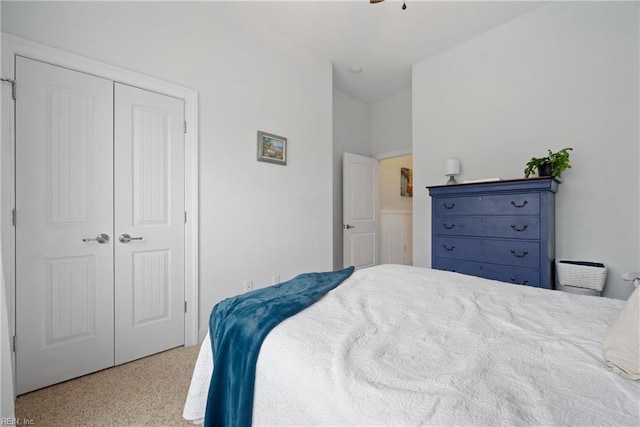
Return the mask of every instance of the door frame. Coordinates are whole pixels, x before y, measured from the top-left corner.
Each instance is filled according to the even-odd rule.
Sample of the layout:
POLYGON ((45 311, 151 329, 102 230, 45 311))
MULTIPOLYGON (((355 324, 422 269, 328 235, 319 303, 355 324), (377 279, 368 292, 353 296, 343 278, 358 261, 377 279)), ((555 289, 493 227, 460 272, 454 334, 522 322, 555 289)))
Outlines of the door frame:
MULTIPOLYGON (((379 254, 381 263, 383 263, 383 251, 386 247, 383 247, 383 217, 391 217, 395 218, 399 216, 410 215, 412 218, 411 224, 412 230, 411 236, 412 246, 411 251, 413 259, 413 230, 415 221, 413 217, 413 208, 416 198, 412 196, 411 211, 391 211, 380 209, 379 215, 381 224, 380 227, 380 252, 379 254)), ((377 154, 375 158, 379 160, 379 164, 386 160, 394 159, 400 157, 411 156, 413 161, 413 152, 411 147, 399 149, 377 154)), ((413 165, 412 170, 416 168, 413 165)))
MULTIPOLYGON (((22 56, 104 78, 158 93, 183 99, 185 104, 185 120, 187 124, 185 134, 185 209, 187 213, 185 228, 185 299, 187 303, 187 310, 185 314, 185 346, 199 344, 198 327, 199 312, 198 277, 199 265, 198 240, 198 92, 193 89, 164 81, 122 68, 5 33, 0 33, 1 49, 1 77, 7 79, 15 79, 15 55, 22 56)), ((15 205, 15 132, 14 111, 1 113, 2 126, 10 126, 10 138, 0 141, 0 157, 7 168, 2 168, 1 185, 2 200, 10 200, 11 206, 2 206, 1 217, 11 216, 15 205), (5 156, 10 157, 5 162, 5 156)), ((3 250, 10 252, 3 258, 9 261, 5 272, 10 336, 15 336, 15 229, 10 221, 2 221, 1 233, 3 242, 8 245, 3 250)), ((20 96, 20 81, 16 85, 17 96, 20 96)))

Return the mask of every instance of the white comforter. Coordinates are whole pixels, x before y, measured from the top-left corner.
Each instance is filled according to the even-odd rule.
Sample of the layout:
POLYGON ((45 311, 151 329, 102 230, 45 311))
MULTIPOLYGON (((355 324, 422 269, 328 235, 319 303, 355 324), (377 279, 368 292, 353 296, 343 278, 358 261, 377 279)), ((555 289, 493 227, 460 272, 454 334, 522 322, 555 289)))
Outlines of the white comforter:
MULTIPOLYGON (((448 272, 396 265, 384 265, 357 271, 346 281, 315 304, 276 327, 264 341, 257 363, 253 422, 262 425, 414 425, 423 424, 452 425, 640 425, 640 384, 626 379, 606 369, 602 355, 602 341, 607 329, 624 305, 624 301, 571 294, 503 283, 448 272)), ((186 419, 198 421, 203 417, 212 365, 209 339, 203 343, 183 415, 186 419)))

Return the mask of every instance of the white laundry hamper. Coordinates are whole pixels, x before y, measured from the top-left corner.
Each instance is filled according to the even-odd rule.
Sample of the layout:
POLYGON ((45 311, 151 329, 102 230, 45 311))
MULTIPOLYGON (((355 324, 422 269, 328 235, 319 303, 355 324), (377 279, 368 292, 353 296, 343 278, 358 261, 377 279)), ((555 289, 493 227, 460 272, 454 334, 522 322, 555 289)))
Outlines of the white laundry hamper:
POLYGON ((556 284, 556 288, 569 293, 600 296, 606 280, 607 274, 607 268, 604 264, 596 262, 565 260, 556 260, 556 271, 557 277, 556 284))

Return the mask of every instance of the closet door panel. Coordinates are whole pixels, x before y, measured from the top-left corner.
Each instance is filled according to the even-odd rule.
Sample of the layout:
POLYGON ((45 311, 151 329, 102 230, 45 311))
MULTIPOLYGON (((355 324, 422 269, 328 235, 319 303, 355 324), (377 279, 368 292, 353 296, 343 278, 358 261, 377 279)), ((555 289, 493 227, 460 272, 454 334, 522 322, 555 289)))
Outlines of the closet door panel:
POLYGON ((20 87, 16 110, 16 330, 17 341, 16 362, 17 393, 20 394, 112 366, 114 362, 113 347, 113 147, 113 82, 104 79, 22 57, 16 57, 16 74, 20 87), (95 238, 104 233, 111 239, 100 244, 95 238))
POLYGON ((115 90, 115 154, 116 162, 115 187, 116 279, 115 283, 116 315, 116 365, 184 344, 184 104, 183 100, 116 83, 115 90))

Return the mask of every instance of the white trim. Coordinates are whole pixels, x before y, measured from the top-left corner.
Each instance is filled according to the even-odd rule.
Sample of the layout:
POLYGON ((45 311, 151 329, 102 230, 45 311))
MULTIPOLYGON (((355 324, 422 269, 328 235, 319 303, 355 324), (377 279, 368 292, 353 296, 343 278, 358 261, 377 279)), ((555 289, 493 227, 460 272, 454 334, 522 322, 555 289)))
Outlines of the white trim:
MULTIPOLYGON (((9 129, 8 142, 2 139, 6 132, 0 133, 1 153, 0 157, 1 163, 0 193, 2 198, 0 216, 13 216, 13 209, 15 205, 15 188, 13 184, 15 151, 14 102, 9 102, 11 106, 5 112, 5 100, 3 99, 0 113, 1 127, 9 129), (5 155, 9 161, 5 161, 5 155)), ((15 230, 10 217, 9 221, 2 221, 0 233, 2 237, 2 243, 8 240, 8 248, 3 246, 1 262, 7 257, 8 265, 3 265, 4 281, 0 281, 0 286, 5 286, 5 292, 9 337, 13 337, 16 333, 15 321, 15 230)), ((12 348, 11 353, 11 360, 12 384, 11 391, 15 397, 16 384, 14 375, 16 362, 15 353, 12 348)), ((0 63, 3 67, 1 76, 5 78, 13 74, 5 73, 4 65, 0 57, 0 63)), ((8 392, 5 388, 5 379, 2 383, 2 392, 8 392)), ((13 347, 11 342, 2 342, 0 345, 8 345, 13 347)), ((3 85, 8 84, 3 81, 3 85)))
POLYGON ((412 153, 412 149, 413 148, 410 147, 406 148, 398 149, 381 153, 375 155, 374 158, 380 160, 399 157, 409 155, 413 154, 412 153))
MULTIPOLYGON (((185 298, 189 308, 185 316, 185 346, 195 345, 199 343, 198 321, 199 317, 199 291, 198 216, 198 94, 196 90, 168 82, 72 53, 47 46, 5 33, 0 33, 2 47, 1 60, 3 78, 15 78, 15 55, 23 56, 75 70, 144 89, 183 99, 185 103, 185 119, 188 125, 185 135, 185 208, 188 213, 188 218, 185 227, 185 298)), ((12 286, 12 295, 15 295, 15 265, 10 265, 7 276, 11 280, 7 286, 12 286)), ((14 186, 15 179, 12 173, 2 185, 10 185, 13 208, 15 204, 14 186)), ((8 149, 12 153, 13 141, 2 141, 2 144, 12 144, 8 149)), ((13 334, 15 326, 15 318, 10 320, 13 334)), ((14 227, 9 230, 2 230, 3 233, 9 231, 14 237, 14 227)), ((14 123, 5 123, 3 114, 3 125, 10 125, 13 129, 14 123)), ((16 250, 14 244, 10 249, 12 253, 16 250)), ((20 90, 18 81, 17 86, 18 99, 20 90)))

